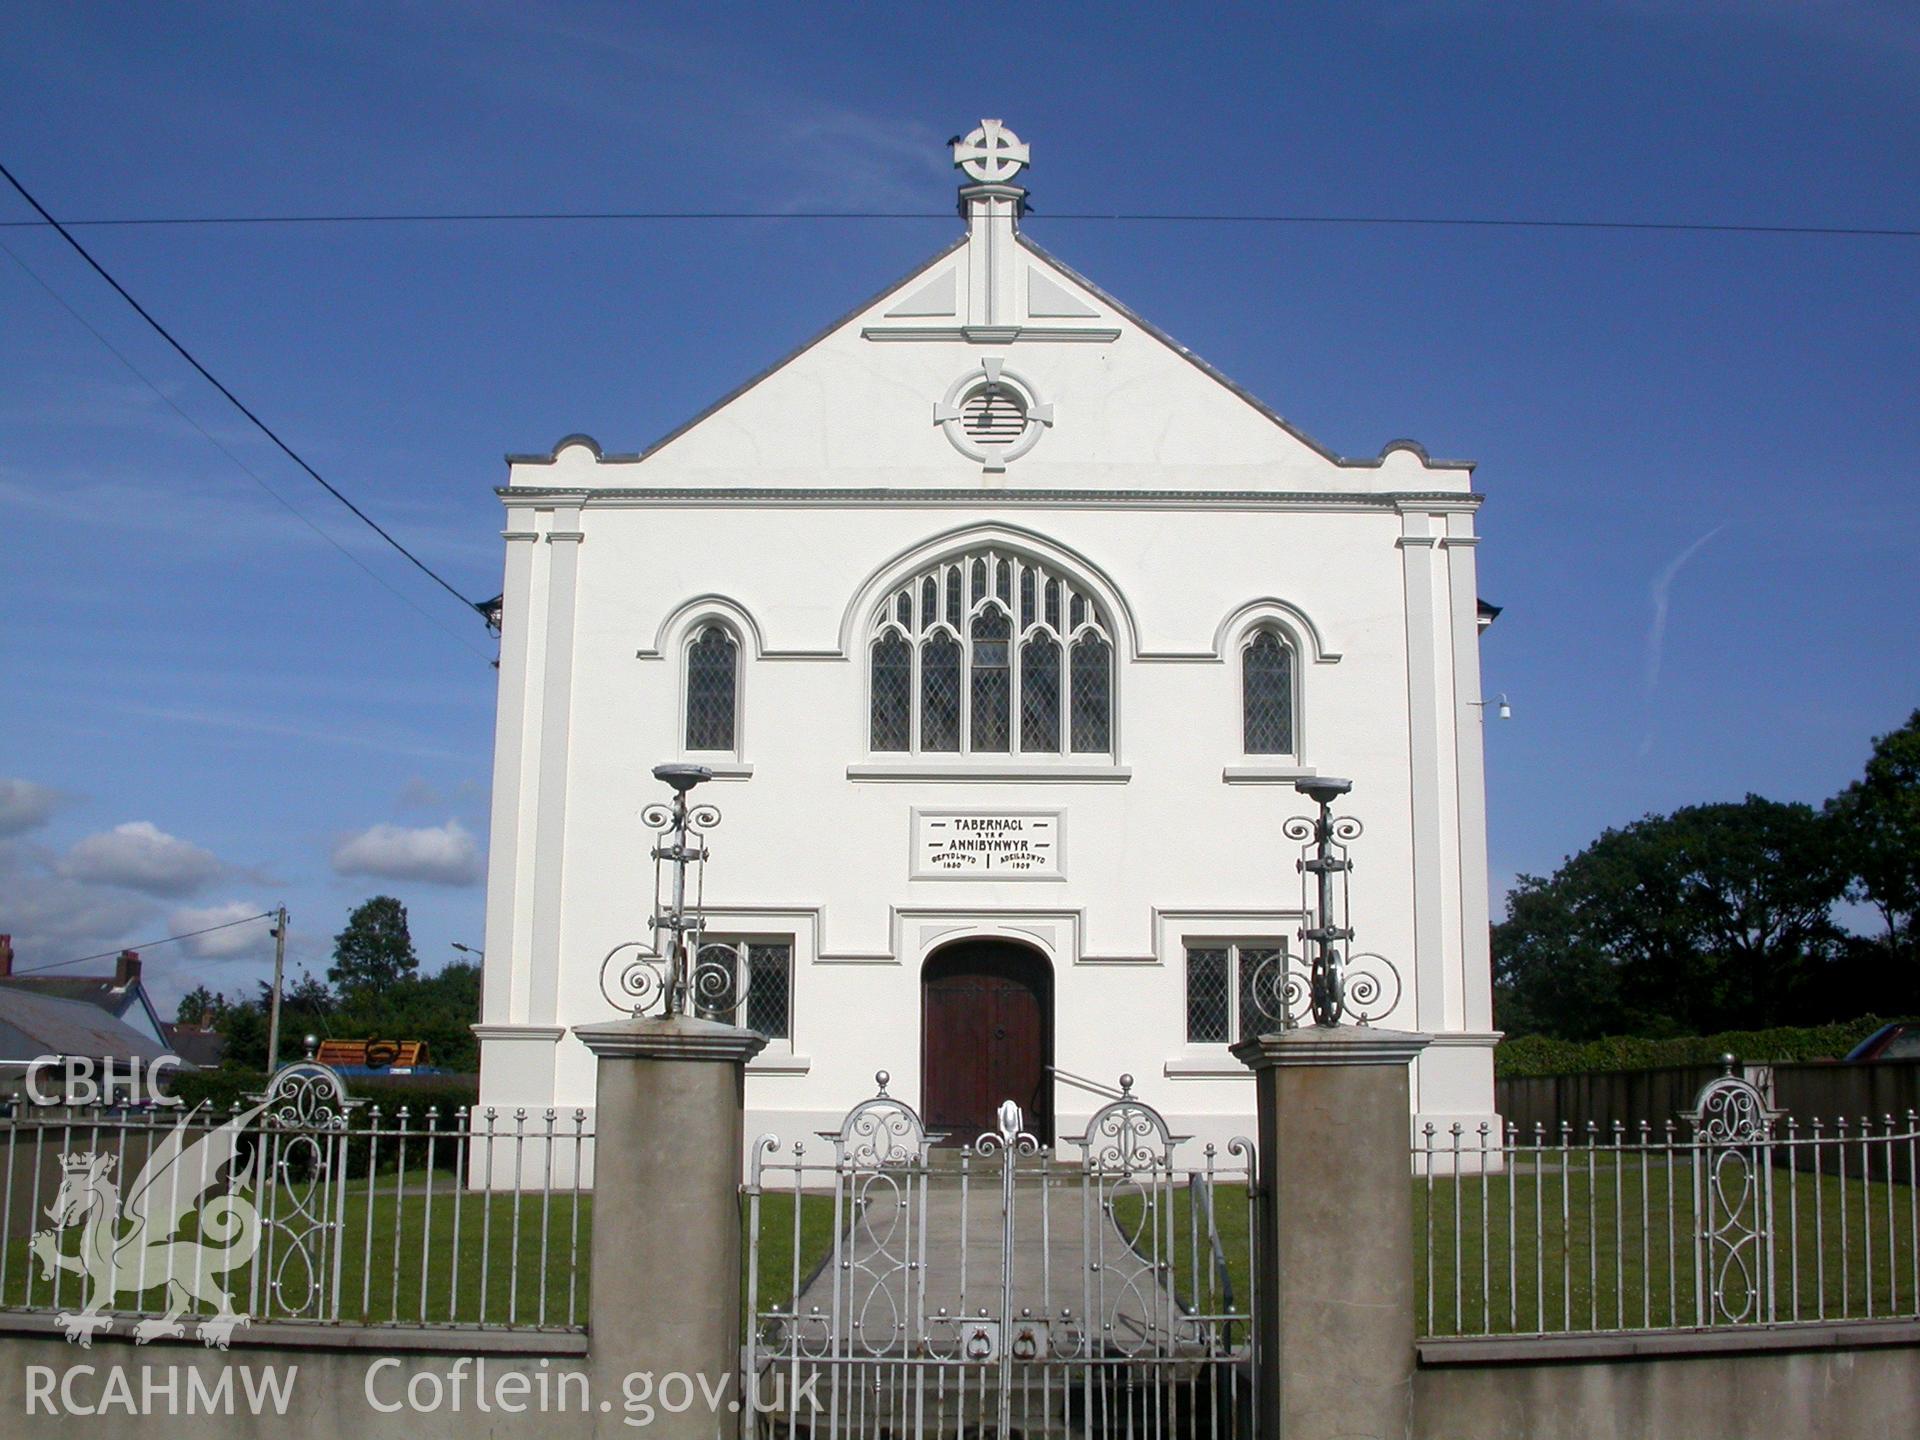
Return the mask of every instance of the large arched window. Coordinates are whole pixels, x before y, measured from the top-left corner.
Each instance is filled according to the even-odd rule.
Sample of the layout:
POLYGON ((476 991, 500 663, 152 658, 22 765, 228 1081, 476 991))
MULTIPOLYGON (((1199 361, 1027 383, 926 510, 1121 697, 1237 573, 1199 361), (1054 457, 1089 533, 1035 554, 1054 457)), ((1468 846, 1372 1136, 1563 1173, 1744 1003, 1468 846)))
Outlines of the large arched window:
POLYGON ((702 626, 688 645, 686 665, 686 747, 688 751, 732 751, 736 749, 738 697, 738 643, 728 629, 716 622, 702 626))
POLYGON ((870 653, 870 745, 879 753, 1014 755, 1111 754, 1113 742, 1113 651, 1111 626, 1095 599, 1066 576, 1022 555, 983 549, 937 563, 891 590, 874 614, 870 653))
POLYGON ((1274 627, 1264 626, 1251 634, 1242 649, 1243 681, 1243 725, 1245 753, 1252 755, 1296 755, 1294 652, 1290 641, 1274 627))

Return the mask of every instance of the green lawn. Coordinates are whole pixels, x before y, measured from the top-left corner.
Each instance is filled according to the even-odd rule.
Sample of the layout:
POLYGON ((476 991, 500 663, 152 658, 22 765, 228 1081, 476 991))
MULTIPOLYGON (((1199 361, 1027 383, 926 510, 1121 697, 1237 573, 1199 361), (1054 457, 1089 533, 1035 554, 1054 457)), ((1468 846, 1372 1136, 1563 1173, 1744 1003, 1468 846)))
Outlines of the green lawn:
MULTIPOLYGON (((1507 1175, 1413 1181, 1416 1318, 1421 1334, 1564 1332, 1697 1325, 1691 1172, 1677 1166, 1671 1197, 1666 1168, 1649 1166, 1644 1183, 1637 1162, 1614 1168, 1597 1156, 1591 1179, 1583 1161, 1571 1173, 1515 1174, 1510 1195, 1507 1175), (1669 1254, 1668 1216, 1674 1232, 1669 1254)), ((1915 1283, 1915 1193, 1910 1186, 1848 1179, 1844 1199, 1836 1179, 1774 1172, 1773 1315, 1778 1322, 1920 1313, 1915 1283)), ((1216 1219, 1237 1305, 1245 1306, 1250 1274, 1245 1187, 1220 1184, 1215 1191, 1216 1219)), ((1172 1196, 1177 1249, 1174 1287, 1183 1306, 1193 1304, 1187 1240, 1191 1201, 1184 1187, 1172 1196)), ((1129 1232, 1139 1224, 1139 1196, 1117 1198, 1115 1215, 1129 1232)), ((1738 1283, 1729 1286, 1729 1309, 1739 1310, 1747 1298, 1738 1283)))
MULTIPOLYGON (((308 1246, 328 1278, 338 1250, 338 1316, 348 1323, 446 1324, 562 1328, 584 1327, 588 1305, 593 1196, 564 1192, 485 1195, 458 1187, 452 1174, 436 1172, 430 1194, 423 1176, 409 1177, 409 1193, 395 1197, 389 1177, 380 1177, 370 1201, 365 1181, 350 1182, 345 1196, 338 1244, 308 1246)), ((259 1319, 312 1316, 315 1299, 304 1251, 288 1242, 283 1228, 303 1223, 290 1195, 283 1193, 261 1256, 232 1274, 229 1293, 259 1319), (265 1302, 253 1292, 256 1266, 264 1279, 277 1274, 281 1288, 265 1302)), ((83 1302, 83 1281, 69 1271, 47 1280, 29 1250, 31 1237, 17 1236, 7 1243, 0 1275, 0 1306, 67 1309, 83 1302)), ((793 1196, 769 1193, 762 1200, 760 1308, 792 1305, 793 1196)), ((831 1249, 832 1204, 829 1196, 803 1196, 798 1241, 802 1284, 831 1249)), ((165 1305, 164 1288, 157 1285, 139 1298, 121 1293, 114 1308, 158 1310, 165 1305)), ((67 1256, 78 1253, 79 1233, 67 1232, 60 1248, 67 1256)), ((741 1205, 742 1257, 747 1253, 745 1203, 741 1205)), ((181 1238, 195 1238, 190 1224, 181 1238)))
MULTIPOLYGON (((1765 1317, 1768 1288, 1774 1321, 1916 1314, 1915 1194, 1911 1186, 1848 1179, 1844 1189, 1834 1177, 1772 1171, 1774 1234, 1769 1245, 1751 1240, 1739 1250, 1742 1263, 1724 1265, 1730 1250, 1716 1244, 1705 1251, 1710 1268, 1724 1267, 1723 1302, 1703 1312, 1696 1296, 1697 1227, 1691 1166, 1642 1165, 1631 1155, 1617 1165, 1602 1151, 1588 1162, 1577 1154, 1570 1169, 1414 1184, 1419 1326, 1427 1334, 1683 1327, 1765 1317)), ((1736 1234, 1752 1227, 1756 1214, 1751 1201, 1734 1216, 1736 1234)))
MULTIPOLYGON (((257 1319, 318 1318, 323 1296, 337 1291, 337 1317, 350 1323, 481 1324, 563 1328, 585 1324, 592 1198, 567 1192, 482 1195, 461 1189, 450 1175, 436 1175, 434 1189, 395 1196, 384 1182, 370 1199, 364 1182, 351 1183, 343 1200, 341 1229, 331 1238, 311 1229, 289 1192, 280 1192, 261 1252, 252 1263, 232 1272, 225 1288, 257 1319)), ((83 1281, 70 1271, 49 1280, 29 1251, 31 1237, 15 1236, 6 1246, 0 1302, 12 1307, 71 1307, 81 1300, 83 1281)), ((142 1294, 138 1305, 123 1291, 115 1308, 160 1309, 166 1303, 163 1286, 142 1294)), ((61 1236, 63 1254, 78 1254, 80 1235, 72 1230, 61 1236)), ((180 1238, 196 1237, 190 1220, 180 1238)))

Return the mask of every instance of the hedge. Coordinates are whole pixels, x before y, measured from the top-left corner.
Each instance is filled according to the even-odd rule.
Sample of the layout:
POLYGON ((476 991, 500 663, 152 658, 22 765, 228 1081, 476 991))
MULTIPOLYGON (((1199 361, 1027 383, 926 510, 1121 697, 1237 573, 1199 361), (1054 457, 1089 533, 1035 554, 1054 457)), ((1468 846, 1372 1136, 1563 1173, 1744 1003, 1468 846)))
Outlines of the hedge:
POLYGON ((1539 1035, 1522 1036, 1502 1041, 1495 1050, 1495 1075, 1507 1078, 1637 1070, 1661 1067, 1717 1063, 1723 1054, 1732 1054, 1744 1062, 1799 1061, 1840 1058, 1886 1022, 1879 1016, 1865 1016, 1852 1021, 1808 1027, 1783 1027, 1753 1031, 1733 1031, 1698 1037, 1609 1037, 1581 1043, 1539 1035))

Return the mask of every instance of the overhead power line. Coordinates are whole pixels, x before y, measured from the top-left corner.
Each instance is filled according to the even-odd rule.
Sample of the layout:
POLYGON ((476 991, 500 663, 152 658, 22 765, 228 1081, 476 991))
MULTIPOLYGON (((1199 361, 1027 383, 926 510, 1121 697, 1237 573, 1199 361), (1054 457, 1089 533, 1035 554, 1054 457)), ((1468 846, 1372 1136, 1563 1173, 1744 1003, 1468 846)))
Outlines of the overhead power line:
POLYGON ((114 958, 126 950, 145 950, 273 917, 278 912, 270 911, 159 939, 143 941, 111 950, 68 960, 18 969, 11 972, 15 977, 68 967, 96 960, 114 958))
POLYGON ((121 285, 60 221, 56 220, 5 166, 0 163, 0 174, 29 205, 155 332, 293 462, 381 538, 439 586, 472 611, 480 606, 448 582, 325 478, 210 371, 121 285))
MULTIPOLYGON (((1482 216, 1195 212, 1052 212, 1036 209, 1041 219, 1080 222, 1488 228, 1845 237, 1920 238, 1920 227, 1737 223, 1482 216)), ((276 226, 368 224, 709 221, 849 221, 950 219, 952 211, 755 211, 751 210, 661 211, 365 212, 94 217, 61 222, 68 227, 218 226, 276 226)), ((0 222, 0 228, 39 227, 51 221, 18 220, 0 222)))
POLYGON ((487 659, 487 654, 371 566, 280 493, 250 464, 197 420, 64 297, 46 279, 10 247, 0 241, 0 250, 34 283, 155 396, 298 521, 403 604, 480 658, 487 659))

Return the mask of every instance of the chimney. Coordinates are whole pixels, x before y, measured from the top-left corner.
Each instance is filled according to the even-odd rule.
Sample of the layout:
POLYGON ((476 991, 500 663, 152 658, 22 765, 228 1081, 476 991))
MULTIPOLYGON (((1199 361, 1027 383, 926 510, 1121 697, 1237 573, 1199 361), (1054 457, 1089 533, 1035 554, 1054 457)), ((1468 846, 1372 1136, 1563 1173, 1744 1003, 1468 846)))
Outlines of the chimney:
POLYGON ((138 952, 134 950, 123 950, 117 958, 114 982, 114 989, 124 989, 138 981, 141 973, 141 962, 138 952))
POLYGON ((14 953, 10 934, 0 934, 0 978, 6 978, 12 976, 14 953))

